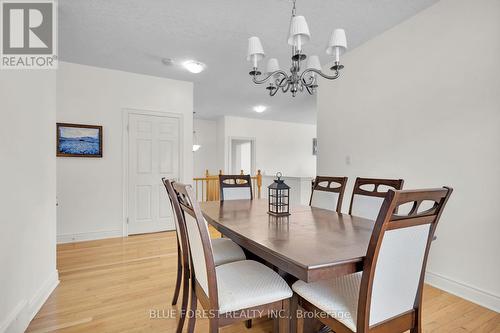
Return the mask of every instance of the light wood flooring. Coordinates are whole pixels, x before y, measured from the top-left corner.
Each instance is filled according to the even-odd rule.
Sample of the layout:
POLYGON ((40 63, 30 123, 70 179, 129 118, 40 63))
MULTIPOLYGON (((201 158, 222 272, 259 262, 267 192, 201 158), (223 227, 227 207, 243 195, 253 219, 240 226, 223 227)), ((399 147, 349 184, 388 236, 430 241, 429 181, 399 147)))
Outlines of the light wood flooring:
MULTIPOLYGON (((57 263, 60 279, 59 285, 30 324, 27 332, 175 332, 176 320, 166 318, 172 307, 170 303, 175 283, 177 258, 175 232, 162 233, 58 245, 57 250, 57 263), (156 310, 164 319, 150 319, 150 310, 156 310)), ((500 332, 500 314, 474 304, 430 286, 426 286, 424 294, 424 332, 446 333, 475 332, 500 332)), ((253 329, 247 330, 242 323, 221 329, 221 333, 233 332, 260 333, 272 331, 272 322, 268 320, 255 320, 253 329)), ((197 320, 196 332, 201 333, 208 332, 206 320, 197 320)))

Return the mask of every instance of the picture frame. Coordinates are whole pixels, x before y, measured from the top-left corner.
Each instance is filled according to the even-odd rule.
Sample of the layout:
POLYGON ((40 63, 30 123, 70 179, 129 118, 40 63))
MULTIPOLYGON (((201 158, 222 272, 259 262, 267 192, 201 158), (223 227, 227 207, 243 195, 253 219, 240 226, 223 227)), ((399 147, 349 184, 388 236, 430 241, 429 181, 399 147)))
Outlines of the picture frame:
POLYGON ((102 134, 103 130, 102 126, 94 125, 77 124, 67 123, 56 123, 56 156, 61 157, 79 157, 102 158, 103 154, 103 147, 102 134))

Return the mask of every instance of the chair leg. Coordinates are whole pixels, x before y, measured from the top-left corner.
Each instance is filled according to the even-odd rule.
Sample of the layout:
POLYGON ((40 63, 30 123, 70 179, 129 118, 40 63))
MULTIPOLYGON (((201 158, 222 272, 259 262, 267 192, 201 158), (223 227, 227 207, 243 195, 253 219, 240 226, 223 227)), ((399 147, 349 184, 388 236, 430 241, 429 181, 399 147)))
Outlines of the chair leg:
POLYGON ((176 305, 179 295, 182 278, 182 270, 183 272, 181 253, 180 246, 178 243, 178 253, 177 272, 177 277, 175 289, 172 301, 172 305, 176 305))
POLYGON ((275 333, 279 333, 279 318, 277 317, 273 317, 273 328, 272 332, 275 333))
POLYGON ((182 333, 182 331, 187 313, 188 308, 189 292, 189 274, 186 269, 183 272, 183 288, 182 295, 181 314, 180 319, 177 328, 177 333, 182 333))
POLYGON ((333 332, 328 326, 324 325, 318 332, 319 333, 328 333, 333 332))
MULTIPOLYGON (((189 317, 188 326, 188 333, 193 333, 194 331, 196 318, 197 302, 197 298, 195 290, 194 283, 191 284, 193 284, 191 288, 191 301, 189 317)), ((192 280, 194 280, 194 276, 191 276, 192 280)))
POLYGON ((250 319, 245 321, 245 326, 247 329, 251 329, 252 327, 252 320, 250 319))
POLYGON ((410 333, 422 333, 422 331, 421 326, 417 324, 414 328, 410 330, 410 333))
POLYGON ((297 294, 293 293, 292 297, 290 300, 290 332, 297 332, 298 326, 298 298, 297 294))
POLYGON ((279 319, 279 333, 290 333, 290 299, 287 299, 282 301, 282 310, 279 319))
POLYGON ((216 318, 211 318, 209 321, 209 333, 219 333, 219 326, 218 319, 216 318))
POLYGON ((420 308, 416 310, 416 314, 415 327, 410 330, 410 333, 422 333, 422 329, 421 316, 420 308))

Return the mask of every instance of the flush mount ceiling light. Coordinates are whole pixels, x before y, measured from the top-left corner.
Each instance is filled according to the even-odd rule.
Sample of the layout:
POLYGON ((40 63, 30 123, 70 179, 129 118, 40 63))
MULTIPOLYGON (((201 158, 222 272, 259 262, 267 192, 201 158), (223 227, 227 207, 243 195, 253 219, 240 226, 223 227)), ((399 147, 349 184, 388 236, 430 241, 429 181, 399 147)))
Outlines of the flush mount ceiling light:
POLYGON ((202 63, 194 60, 189 60, 182 63, 183 67, 192 73, 197 74, 201 72, 205 69, 206 65, 202 63))
POLYGON ((259 84, 269 83, 266 88, 272 97, 280 90, 285 93, 289 90, 294 98, 298 92, 305 90, 313 96, 318 85, 317 75, 330 80, 338 79, 341 70, 344 66, 340 64, 340 54, 346 50, 347 46, 345 31, 342 29, 335 29, 331 36, 326 49, 326 53, 334 58, 333 66, 329 69, 333 70, 333 75, 323 74, 318 56, 314 55, 307 57, 303 50, 303 45, 309 41, 311 36, 307 23, 304 16, 297 16, 295 4, 296 0, 293 0, 293 5, 289 32, 289 36, 287 42, 291 46, 292 52, 290 74, 280 69, 277 58, 269 58, 264 74, 264 78, 260 79, 261 72, 258 68, 258 62, 264 58, 265 54, 259 37, 250 37, 248 41, 248 47, 247 60, 253 63, 253 67, 250 74, 254 83, 259 84), (302 63, 307 59, 305 69, 301 72, 302 63))
POLYGON ((267 108, 266 106, 262 105, 256 105, 258 106, 254 106, 253 109, 255 112, 260 113, 264 112, 267 108))

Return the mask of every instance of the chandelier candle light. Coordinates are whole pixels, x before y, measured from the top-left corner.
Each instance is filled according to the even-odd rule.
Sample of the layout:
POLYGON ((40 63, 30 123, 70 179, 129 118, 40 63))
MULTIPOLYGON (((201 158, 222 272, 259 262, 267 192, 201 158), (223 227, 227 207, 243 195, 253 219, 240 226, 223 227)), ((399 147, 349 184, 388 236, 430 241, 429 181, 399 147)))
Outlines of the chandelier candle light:
POLYGON ((269 82, 266 88, 269 92, 270 96, 274 96, 280 88, 285 93, 290 90, 294 98, 299 91, 306 90, 309 94, 313 95, 318 87, 318 75, 326 79, 333 80, 338 78, 344 66, 340 64, 340 56, 347 48, 346 36, 344 29, 335 29, 331 36, 326 49, 326 53, 333 57, 333 65, 330 69, 334 72, 332 76, 322 72, 320 61, 318 56, 314 55, 307 57, 303 50, 303 45, 309 41, 311 35, 306 21, 304 16, 297 16, 295 4, 296 0, 293 0, 293 4, 288 43, 291 47, 292 51, 290 74, 280 69, 278 60, 275 58, 269 58, 263 78, 259 78, 262 74, 258 67, 258 63, 265 57, 265 54, 260 39, 256 36, 248 38, 248 47, 247 60, 253 63, 253 68, 250 74, 255 84, 263 84, 269 82), (301 67, 307 58, 306 67, 301 73, 301 67))

